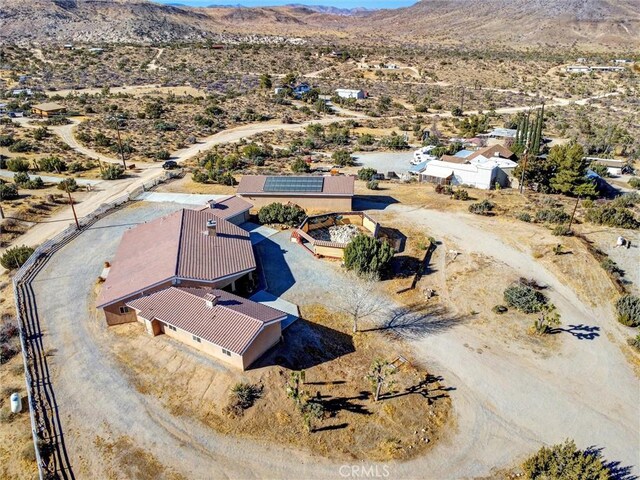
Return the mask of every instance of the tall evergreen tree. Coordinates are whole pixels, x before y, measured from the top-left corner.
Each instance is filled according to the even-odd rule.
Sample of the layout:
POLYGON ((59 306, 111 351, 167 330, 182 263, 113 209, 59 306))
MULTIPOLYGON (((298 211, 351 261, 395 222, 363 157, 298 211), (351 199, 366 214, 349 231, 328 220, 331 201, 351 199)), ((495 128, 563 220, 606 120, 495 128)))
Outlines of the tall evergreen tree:
POLYGON ((596 197, 598 193, 597 187, 595 183, 586 177, 588 163, 585 159, 584 155, 584 151, 581 145, 574 142, 568 144, 554 146, 551 150, 547 160, 556 166, 556 172, 550 182, 551 188, 555 191, 571 196, 596 197))

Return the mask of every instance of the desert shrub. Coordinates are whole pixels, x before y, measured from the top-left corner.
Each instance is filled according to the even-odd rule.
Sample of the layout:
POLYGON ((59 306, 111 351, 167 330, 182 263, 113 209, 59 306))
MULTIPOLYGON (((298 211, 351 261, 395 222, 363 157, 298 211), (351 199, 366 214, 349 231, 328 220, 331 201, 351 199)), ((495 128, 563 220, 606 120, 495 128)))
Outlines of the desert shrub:
POLYGON ((0 147, 8 147, 12 145, 15 141, 12 135, 0 135, 0 147))
POLYGON ((9 171, 16 172, 27 172, 29 169, 29 163, 26 159, 19 157, 11 158, 6 161, 6 167, 9 171))
POLYGON ((566 222, 570 219, 570 215, 565 212, 560 208, 550 208, 541 210, 536 213, 536 221, 540 222, 560 224, 566 222))
POLYGON ((0 343, 0 364, 3 364, 7 362, 12 358, 18 353, 18 349, 14 346, 7 343, 0 343))
POLYGON ((115 180, 121 177, 124 173, 124 168, 120 165, 111 163, 104 169, 100 177, 105 180, 115 180))
POLYGON ((369 180, 366 185, 367 189, 372 190, 378 190, 379 188, 379 182, 376 180, 369 180))
POLYGON ((38 141, 40 141, 49 136, 49 133, 46 127, 38 127, 40 128, 36 128, 33 132, 33 138, 38 141))
POLYGON ((454 191, 453 190, 452 197, 457 200, 461 200, 465 201, 469 199, 469 195, 467 190, 463 189, 458 189, 454 191))
POLYGON ((0 343, 6 343, 11 339, 17 336, 19 332, 18 328, 15 323, 11 322, 6 322, 0 329, 0 343))
POLYGON ((495 206, 496 205, 486 199, 478 203, 474 203, 469 206, 469 212, 480 215, 490 215, 495 206))
POLYGON ((225 410, 226 413, 232 416, 242 416, 247 409, 251 407, 262 394, 262 387, 243 382, 239 382, 234 385, 231 390, 229 396, 229 402, 225 410))
POLYGON ((170 156, 170 152, 169 152, 166 150, 161 150, 157 152, 154 155, 156 159, 160 161, 164 161, 169 160, 170 156))
POLYGON ((200 169, 195 169, 192 173, 192 180, 197 183, 206 183, 210 180, 209 176, 207 172, 200 169))
POLYGON ((332 155, 332 159, 335 164, 341 166, 341 167, 350 166, 354 165, 354 159, 348 151, 344 150, 336 150, 332 155))
POLYGON ((292 171, 296 173, 306 173, 310 171, 310 167, 309 166, 305 160, 301 158, 296 158, 291 162, 290 166, 292 171))
POLYGON ((58 182, 57 188, 66 192, 75 192, 79 187, 76 181, 72 178, 66 178, 59 183, 58 182))
POLYGON ((360 180, 367 181, 371 181, 373 177, 373 175, 377 174, 377 170, 375 169, 366 167, 366 168, 359 169, 357 173, 359 181, 360 180))
POLYGON ((640 332, 636 337, 632 337, 627 340, 627 343, 633 348, 639 352, 640 352, 640 332))
POLYGON ((628 185, 633 188, 636 189, 640 189, 640 178, 638 177, 633 177, 628 180, 628 185))
POLYGON ((67 165, 67 170, 71 173, 75 173, 87 170, 87 168, 83 162, 79 161, 75 161, 68 164, 67 165))
POLYGON ((363 234, 359 234, 346 246, 344 253, 344 264, 347 269, 356 271, 359 274, 367 274, 380 275, 385 271, 394 254, 393 248, 387 242, 381 242, 374 238, 363 234))
POLYGON ((358 137, 358 143, 363 146, 368 146, 373 145, 375 141, 375 137, 373 135, 364 133, 358 137))
POLYGON ((600 225, 604 225, 614 227, 633 229, 637 229, 640 225, 638 221, 630 210, 626 208, 619 208, 609 205, 591 208, 586 211, 585 218, 588 222, 600 225))
POLYGON ((625 193, 617 197, 611 202, 611 206, 619 208, 630 208, 637 204, 640 200, 640 193, 636 192, 628 192, 630 193, 625 193))
POLYGON ((29 142, 26 140, 18 140, 11 144, 8 148, 10 152, 19 153, 24 153, 33 150, 33 145, 29 142))
POLYGON ((516 282, 505 289, 504 294, 504 299, 507 305, 516 309, 524 313, 535 313, 540 311, 547 302, 546 297, 540 292, 530 286, 520 282, 516 282))
POLYGON ((51 156, 47 157, 44 157, 35 161, 38 171, 61 173, 67 170, 67 165, 65 161, 60 158, 56 156, 51 156))
POLYGON ((591 164, 589 168, 600 177, 605 178, 610 177, 609 171, 608 170, 606 166, 599 164, 591 164))
POLYGON ((297 205, 291 204, 272 203, 264 206, 259 210, 258 215, 259 221, 263 224, 283 224, 292 227, 300 224, 305 217, 305 213, 303 209, 297 205))
POLYGON ((168 131, 176 131, 177 129, 177 124, 173 122, 170 122, 160 121, 155 123, 154 128, 159 131, 165 132, 168 131))
POLYGON ((521 221, 529 223, 532 221, 532 218, 530 214, 526 212, 521 212, 516 215, 516 218, 521 221))
POLYGON ((533 480, 543 480, 547 479, 562 480, 586 479, 593 480, 608 480, 612 477, 599 452, 590 452, 579 450, 571 439, 563 443, 548 447, 544 446, 532 456, 525 461, 522 467, 526 478, 533 480))
POLYGON ((0 182, 0 200, 12 200, 18 198, 18 190, 16 184, 6 183, 0 182))
POLYGON ((17 269, 21 267, 33 253, 35 249, 22 245, 24 246, 17 246, 9 248, 0 256, 0 263, 4 268, 8 270, 17 269))
POLYGON ((592 208, 594 205, 594 201, 591 199, 586 199, 582 201, 581 204, 583 208, 592 208))
POLYGON ((28 174, 28 173, 21 171, 20 172, 16 172, 13 178, 13 182, 18 186, 24 188, 25 184, 29 182, 30 178, 28 174))
POLYGON ((97 146, 108 147, 110 146, 112 142, 111 138, 107 137, 104 133, 100 132, 99 132, 95 134, 93 139, 97 146))
POLYGON ((624 272, 614 261, 609 258, 606 258, 600 262, 601 267, 607 272, 620 277, 624 276, 624 272))
POLYGON ((565 225, 556 225, 552 230, 552 234, 555 236, 570 236, 572 235, 572 231, 565 225))
POLYGON ((616 308, 618 317, 618 321, 624 325, 632 327, 640 326, 640 297, 632 295, 623 295, 616 303, 616 308))

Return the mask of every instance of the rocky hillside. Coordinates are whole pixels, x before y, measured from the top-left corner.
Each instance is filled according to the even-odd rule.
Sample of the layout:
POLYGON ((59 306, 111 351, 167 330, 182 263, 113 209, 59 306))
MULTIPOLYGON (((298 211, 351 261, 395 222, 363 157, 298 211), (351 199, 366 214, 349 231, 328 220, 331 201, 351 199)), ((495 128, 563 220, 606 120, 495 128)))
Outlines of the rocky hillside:
POLYGON ((405 43, 425 43, 436 42, 477 44, 488 43, 515 46, 554 45, 608 48, 632 48, 640 45, 640 0, 423 0, 410 7, 394 10, 352 11, 347 15, 344 10, 316 9, 298 6, 250 8, 191 8, 156 4, 145 0, 2 0, 0 41, 22 42, 31 41, 149 42, 203 39, 207 38, 222 39, 231 34, 292 36, 312 39, 336 37, 347 40, 383 43, 394 40, 405 43))

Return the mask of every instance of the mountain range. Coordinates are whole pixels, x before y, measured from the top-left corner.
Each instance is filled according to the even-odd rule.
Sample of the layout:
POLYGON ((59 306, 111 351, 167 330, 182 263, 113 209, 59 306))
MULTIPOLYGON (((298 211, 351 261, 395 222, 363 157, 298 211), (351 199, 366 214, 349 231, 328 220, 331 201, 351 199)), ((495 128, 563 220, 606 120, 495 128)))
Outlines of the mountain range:
POLYGON ((385 44, 391 43, 418 44, 440 43, 474 45, 492 44, 517 47, 530 46, 550 46, 637 49, 640 45, 640 0, 423 0, 410 7, 388 10, 345 9, 296 5, 277 7, 226 7, 204 8, 157 4, 146 0, 2 0, 0 42, 148 42, 191 41, 233 34, 250 35, 269 35, 302 37, 310 40, 338 38, 346 42, 385 44))

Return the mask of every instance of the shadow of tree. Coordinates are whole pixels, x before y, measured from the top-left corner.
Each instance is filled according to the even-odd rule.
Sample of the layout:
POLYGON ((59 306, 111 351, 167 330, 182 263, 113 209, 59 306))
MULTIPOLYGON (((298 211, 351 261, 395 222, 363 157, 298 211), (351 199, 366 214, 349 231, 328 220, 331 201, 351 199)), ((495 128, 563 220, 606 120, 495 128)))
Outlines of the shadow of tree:
POLYGON ((603 456, 603 447, 591 446, 584 450, 586 455, 594 455, 600 459, 605 467, 609 470, 609 478, 612 480, 638 480, 640 477, 632 473, 632 466, 623 466, 621 462, 617 461, 607 461, 603 456))
POLYGON ((431 305, 419 303, 406 306, 393 307, 384 314, 384 317, 377 326, 363 331, 383 331, 389 334, 400 338, 413 339, 418 339, 430 334, 435 334, 441 332, 464 322, 468 319, 468 315, 455 315, 450 313, 447 308, 439 305, 431 305))
POLYGON ((276 365, 293 370, 307 369, 335 359, 355 351, 352 336, 334 329, 300 318, 283 332, 283 341, 254 363, 251 368, 259 368, 267 366, 276 365))
POLYGON ((570 334, 576 338, 580 340, 593 340, 601 335, 599 333, 600 327, 596 326, 589 326, 581 324, 579 325, 568 325, 568 328, 553 328, 548 331, 548 333, 553 335, 565 332, 570 334))
POLYGON ((449 397, 448 392, 457 389, 454 387, 444 387, 440 382, 444 381, 443 377, 427 374, 423 380, 416 384, 408 387, 402 391, 383 395, 381 398, 386 399, 395 398, 413 394, 420 395, 425 399, 426 399, 429 405, 436 400, 449 397), (432 386, 435 382, 438 386, 432 386))

